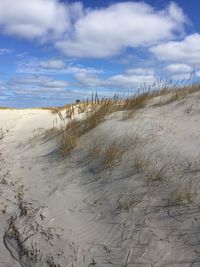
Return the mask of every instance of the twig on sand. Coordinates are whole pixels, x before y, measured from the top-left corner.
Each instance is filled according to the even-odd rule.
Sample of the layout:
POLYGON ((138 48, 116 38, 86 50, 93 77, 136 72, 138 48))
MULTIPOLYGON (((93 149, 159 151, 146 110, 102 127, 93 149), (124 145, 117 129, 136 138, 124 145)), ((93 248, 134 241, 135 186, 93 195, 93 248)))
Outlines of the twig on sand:
POLYGON ((183 221, 176 218, 170 214, 170 210, 169 208, 167 212, 169 216, 169 217, 177 221, 182 222, 183 222, 183 221))
POLYGON ((128 253, 126 261, 125 266, 129 266, 128 265, 130 261, 130 259, 132 254, 133 248, 131 248, 128 253))

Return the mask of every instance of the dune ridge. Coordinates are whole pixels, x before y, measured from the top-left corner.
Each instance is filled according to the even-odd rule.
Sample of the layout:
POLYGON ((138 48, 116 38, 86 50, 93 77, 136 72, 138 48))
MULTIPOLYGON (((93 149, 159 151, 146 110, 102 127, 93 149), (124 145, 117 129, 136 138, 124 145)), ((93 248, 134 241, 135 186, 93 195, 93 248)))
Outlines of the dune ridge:
MULTIPOLYGON (((1 231, 0 266, 32 267, 45 266, 56 267, 69 266, 73 267, 96 266, 134 266, 155 267, 170 266, 179 267, 200 266, 199 234, 200 222, 199 203, 200 142, 199 125, 200 109, 199 104, 200 94, 197 89, 188 91, 188 90, 166 94, 142 95, 140 101, 134 99, 115 105, 106 105, 109 111, 98 118, 98 123, 86 126, 80 122, 91 122, 91 105, 82 110, 68 114, 65 108, 59 110, 43 109, 13 110, 0 110, 0 186, 0 227, 1 231), (65 155, 60 154, 60 131, 72 131, 72 129, 78 131, 76 145, 65 155), (76 118, 76 128, 69 128, 69 122, 73 122, 76 118)), ((98 103, 95 108, 96 113, 100 107, 98 103)))

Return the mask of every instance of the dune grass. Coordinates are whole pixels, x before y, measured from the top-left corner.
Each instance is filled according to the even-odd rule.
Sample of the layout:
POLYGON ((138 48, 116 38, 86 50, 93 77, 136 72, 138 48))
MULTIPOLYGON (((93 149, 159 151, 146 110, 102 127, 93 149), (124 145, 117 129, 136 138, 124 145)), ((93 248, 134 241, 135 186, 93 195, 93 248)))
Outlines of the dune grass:
POLYGON ((123 152, 121 145, 116 141, 113 141, 107 148, 105 151, 104 165, 109 168, 111 168, 117 163, 121 160, 123 152))
POLYGON ((16 109, 14 108, 6 107, 2 106, 0 106, 0 110, 7 110, 16 109))
POLYGON ((194 201, 194 197, 191 193, 187 193, 183 191, 178 190, 174 192, 171 195, 171 200, 174 205, 181 206, 188 206, 192 205, 194 201))
POLYGON ((96 138, 91 144, 89 151, 89 154, 92 159, 96 159, 99 158, 102 152, 102 146, 101 142, 99 142, 96 138))
MULTIPOLYGON (((160 96, 169 95, 169 99, 164 103, 167 104, 182 99, 189 94, 194 93, 200 90, 200 84, 193 84, 191 85, 171 87, 165 85, 159 90, 152 90, 149 88, 141 93, 140 92, 125 99, 120 98, 116 95, 112 98, 104 98, 100 100, 97 94, 90 100, 80 102, 74 105, 68 105, 58 108, 50 108, 51 112, 57 113, 61 120, 65 121, 67 118, 69 121, 66 126, 61 128, 59 136, 60 138, 60 148, 61 154, 65 157, 71 153, 78 143, 80 137, 96 127, 105 120, 106 116, 114 112, 119 111, 125 112, 125 118, 131 118, 137 110, 144 108, 148 101, 155 97, 160 96), (76 120, 73 116, 75 111, 73 110, 78 106, 84 114, 81 120, 76 120)), ((138 166, 144 163, 140 161, 135 162, 139 169, 143 167, 138 166)), ((115 150, 113 146, 111 146, 111 150, 115 150)), ((108 152, 108 154, 110 153, 110 158, 112 153, 108 152)))
POLYGON ((80 120, 76 120, 74 119, 70 120, 64 128, 62 127, 60 131, 60 149, 61 153, 64 157, 70 154, 71 152, 76 146, 80 137, 85 134, 89 131, 97 127, 104 120, 106 115, 111 112, 112 107, 113 109, 113 104, 111 100, 107 100, 102 103, 102 104, 98 106, 94 106, 86 115, 84 119, 80 120))
POLYGON ((139 195, 133 193, 125 194, 123 194, 119 197, 118 202, 118 206, 119 210, 123 211, 124 212, 128 212, 130 211, 142 201, 146 194, 146 192, 145 192, 138 194, 139 195))
POLYGON ((170 199, 169 199, 171 204, 177 206, 183 206, 188 207, 194 204, 195 199, 197 195, 196 187, 195 190, 192 190, 192 184, 190 183, 188 183, 187 186, 182 186, 184 185, 179 186, 177 189, 170 194, 170 199))
POLYGON ((133 161, 133 166, 138 172, 142 172, 146 171, 150 163, 146 156, 145 156, 141 153, 137 153, 134 158, 133 161))

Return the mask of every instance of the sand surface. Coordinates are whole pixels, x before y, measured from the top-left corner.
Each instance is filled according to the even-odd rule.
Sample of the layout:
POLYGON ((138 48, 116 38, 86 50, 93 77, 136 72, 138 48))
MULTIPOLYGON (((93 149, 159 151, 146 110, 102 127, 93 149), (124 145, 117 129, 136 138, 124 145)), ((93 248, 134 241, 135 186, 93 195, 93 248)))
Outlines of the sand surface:
POLYGON ((123 111, 109 115, 104 122, 82 137, 78 145, 70 156, 65 159, 61 158, 58 150, 57 139, 45 136, 45 130, 60 126, 59 117, 46 110, 39 109, 15 110, 0 110, 0 251, 0 266, 4 267, 36 267, 40 266, 59 267, 75 267, 96 266, 100 267, 119 266, 129 266, 160 267, 168 266, 179 267, 200 266, 200 197, 199 192, 200 170, 200 108, 199 104, 200 96, 198 92, 183 100, 163 105, 156 99, 140 110, 131 118, 127 119, 123 111), (105 151, 113 141, 117 143, 122 153, 121 159, 117 161, 111 167, 105 166, 105 151), (97 158, 91 157, 91 148, 94 143, 98 144, 102 151, 97 158))

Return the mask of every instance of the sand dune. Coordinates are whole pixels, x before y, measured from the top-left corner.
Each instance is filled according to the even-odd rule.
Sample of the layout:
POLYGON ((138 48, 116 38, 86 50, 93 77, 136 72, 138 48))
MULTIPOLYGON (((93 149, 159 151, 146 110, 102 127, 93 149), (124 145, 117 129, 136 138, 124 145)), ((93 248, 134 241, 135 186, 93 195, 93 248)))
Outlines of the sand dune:
POLYGON ((39 109, 15 110, 0 110, 0 231, 1 235, 0 256, 0 266, 29 267, 48 266, 52 267, 117 266, 128 266, 161 267, 168 266, 179 267, 200 266, 200 199, 199 195, 200 155, 200 108, 199 103, 200 95, 198 91, 181 100, 164 104, 157 98, 152 100, 143 108, 138 110, 133 117, 127 118, 124 111, 118 111, 107 116, 105 121, 81 137, 77 146, 65 160, 61 158, 58 149, 57 138, 46 134, 48 129, 60 126, 61 122, 59 116, 47 110, 39 109), (107 160, 110 144, 119 156, 112 161, 107 160))

